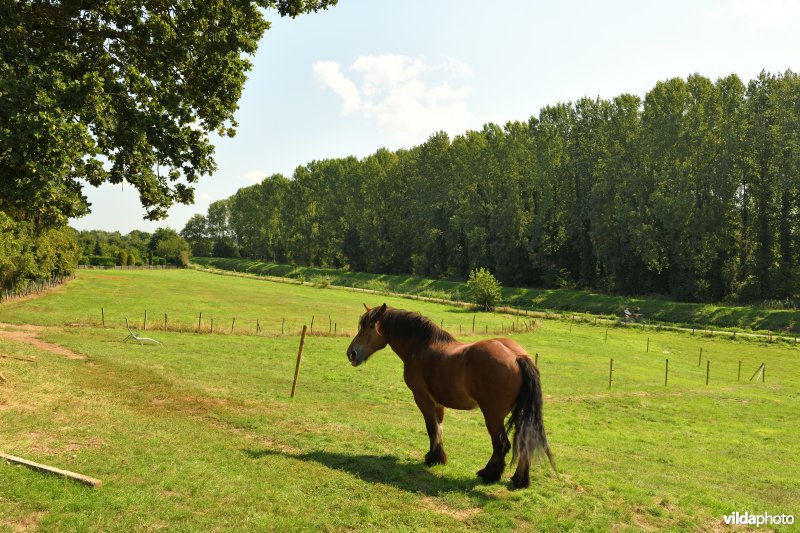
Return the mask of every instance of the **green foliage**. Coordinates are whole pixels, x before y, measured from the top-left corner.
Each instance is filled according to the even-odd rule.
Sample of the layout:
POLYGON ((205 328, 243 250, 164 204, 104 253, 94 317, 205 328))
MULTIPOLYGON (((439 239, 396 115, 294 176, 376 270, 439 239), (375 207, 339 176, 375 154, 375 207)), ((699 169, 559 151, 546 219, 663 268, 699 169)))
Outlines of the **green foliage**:
POLYGON ((36 231, 32 223, 26 222, 16 222, 0 211, 0 289, 5 289, 22 286, 28 281, 67 276, 73 272, 78 262, 79 251, 74 230, 66 227, 52 227, 43 231, 36 231))
POLYGON ((128 254, 124 250, 120 250, 117 255, 117 260, 118 260, 117 264, 121 266, 126 266, 128 261, 128 254))
POLYGON ((93 255, 88 257, 89 264, 93 266, 114 266, 118 265, 118 259, 110 256, 97 256, 93 255))
POLYGON ((384 295, 389 294, 391 291, 389 283, 382 280, 378 280, 373 279, 365 281, 363 288, 377 292, 384 295))
MULTIPOLYGON (((188 242, 174 230, 170 228, 158 228, 153 234, 148 245, 149 250, 156 256, 152 259, 164 259, 166 263, 183 266, 183 260, 184 254, 188 255, 190 248, 188 242)), ((166 264, 154 262, 151 264, 166 264)))
POLYGON ((470 300, 484 310, 489 311, 493 310, 500 300, 501 296, 501 285, 493 275, 486 268, 481 267, 470 272, 470 274, 466 284, 470 300))
POLYGON ((336 0, 261 0, 211 3, 182 0, 168 4, 140 1, 72 2, 40 2, 29 0, 2 4, 0 11, 0 144, 4 148, 0 163, 0 209, 16 220, 32 220, 39 226, 65 224, 67 219, 88 213, 88 204, 82 192, 84 181, 94 186, 107 182, 116 184, 127 182, 137 188, 148 219, 161 219, 172 203, 191 203, 194 197, 193 182, 216 169, 209 135, 234 136, 236 124, 234 116, 252 56, 269 24, 264 18, 264 8, 277 8, 279 15, 292 17, 336 4, 336 0))
POLYGON ((309 281, 315 286, 321 288, 327 288, 330 284, 330 280, 327 276, 321 275, 316 275, 311 277, 309 281))
POLYGON ((180 233, 183 238, 188 242, 191 248, 191 254, 197 256, 208 256, 212 255, 213 240, 208 235, 208 226, 206 217, 200 214, 195 214, 189 220, 183 229, 180 233))

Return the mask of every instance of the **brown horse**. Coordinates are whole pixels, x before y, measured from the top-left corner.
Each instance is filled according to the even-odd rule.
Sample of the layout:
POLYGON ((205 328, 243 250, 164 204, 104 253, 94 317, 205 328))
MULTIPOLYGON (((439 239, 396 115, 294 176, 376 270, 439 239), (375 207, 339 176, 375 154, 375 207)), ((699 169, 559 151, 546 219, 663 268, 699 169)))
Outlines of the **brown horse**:
POLYGON ((492 483, 499 480, 505 468, 505 457, 511 448, 507 432, 515 429, 512 462, 518 460, 517 470, 512 478, 512 488, 522 488, 530 485, 529 474, 532 454, 537 450, 544 450, 555 472, 555 464, 546 439, 542 416, 542 394, 538 369, 521 346, 512 340, 505 338, 484 340, 473 343, 462 343, 419 313, 389 308, 384 304, 378 308, 369 308, 359 321, 359 331, 347 349, 347 356, 353 367, 362 364, 375 352, 389 345, 404 363, 404 379, 423 415, 430 440, 430 449, 425 458, 426 465, 445 464, 447 460, 442 441, 442 424, 445 408, 468 410, 479 407, 483 414, 486 426, 492 441, 493 453, 486 466, 476 473, 485 483, 492 483), (510 418, 504 426, 504 419, 510 413, 510 418))

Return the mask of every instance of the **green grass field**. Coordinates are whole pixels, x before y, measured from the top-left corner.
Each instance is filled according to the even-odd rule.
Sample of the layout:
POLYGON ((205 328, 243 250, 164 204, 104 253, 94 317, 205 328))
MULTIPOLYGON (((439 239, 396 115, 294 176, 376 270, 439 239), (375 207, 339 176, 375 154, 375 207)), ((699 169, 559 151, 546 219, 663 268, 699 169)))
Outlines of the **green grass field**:
MULTIPOLYGON (((422 462, 428 444, 423 422, 403 381, 400 360, 388 349, 355 370, 345 360, 346 336, 307 337, 296 399, 289 398, 301 325, 315 316, 315 328, 327 334, 329 314, 340 332, 354 332, 362 301, 419 310, 455 333, 471 331, 472 312, 419 301, 177 270, 172 271, 80 271, 75 281, 39 298, 0 304, 0 354, 37 360, 33 363, 0 357, 0 370, 9 382, 0 382, 0 451, 101 478, 105 486, 96 490, 20 467, 0 464, 0 530, 140 530, 349 529, 700 530, 725 529, 721 518, 732 511, 800 515, 800 476, 798 428, 800 351, 791 346, 651 330, 611 328, 605 343, 606 327, 547 319, 535 331, 512 334, 531 354, 538 353, 545 396, 545 424, 561 475, 556 479, 540 462, 533 470, 530 490, 508 491, 509 471, 500 484, 480 485, 474 475, 491 453, 480 413, 447 411, 444 438, 450 464, 429 469, 422 462), (139 329, 147 308, 150 335, 164 342, 164 347, 123 344, 125 315, 139 329), (88 357, 84 360, 69 359, 14 335, 23 330, 88 357), (766 364, 766 384, 747 381, 762 361, 766 364), (614 383, 608 391, 608 365, 614 357, 614 383), (191 332, 203 311, 203 334, 191 332), (211 317, 223 332, 209 334, 211 317), (710 360, 710 385, 705 384, 706 359, 710 360), (670 370, 668 386, 664 386, 665 358, 670 370), (286 318, 287 335, 280 336, 281 319, 286 318), (101 327, 100 306, 105 308, 106 328, 101 327), (742 364, 742 382, 736 382, 739 360, 742 364), (168 313, 168 330, 163 332, 163 313, 168 313), (265 333, 255 335, 256 319, 265 333)), ((476 328, 507 329, 515 317, 478 313, 476 328)))
MULTIPOLYGON (((502 296, 505 305, 527 309, 582 313, 612 317, 619 317, 625 307, 639 307, 646 318, 655 323, 665 323, 688 327, 711 327, 740 331, 770 332, 792 335, 800 333, 800 309, 770 309, 745 306, 680 302, 658 297, 631 297, 596 293, 588 291, 503 287, 502 296)), ((198 257, 191 260, 199 265, 224 270, 311 281, 324 279, 335 285, 373 289, 384 289, 393 292, 453 300, 467 300, 466 284, 462 281, 436 280, 407 275, 374 274, 270 263, 238 258, 214 258, 198 257)))

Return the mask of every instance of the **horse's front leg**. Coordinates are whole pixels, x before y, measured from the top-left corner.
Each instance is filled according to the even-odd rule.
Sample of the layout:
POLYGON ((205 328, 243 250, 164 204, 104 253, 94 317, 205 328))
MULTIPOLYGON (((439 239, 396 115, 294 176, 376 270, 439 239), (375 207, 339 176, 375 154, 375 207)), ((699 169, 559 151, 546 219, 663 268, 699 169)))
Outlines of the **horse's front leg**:
POLYGON ((428 394, 415 392, 413 397, 425 420, 426 429, 430 440, 430 448, 425 457, 425 462, 427 466, 432 466, 438 464, 446 464, 447 458, 443 448, 442 437, 442 423, 444 415, 444 407, 433 401, 428 394))

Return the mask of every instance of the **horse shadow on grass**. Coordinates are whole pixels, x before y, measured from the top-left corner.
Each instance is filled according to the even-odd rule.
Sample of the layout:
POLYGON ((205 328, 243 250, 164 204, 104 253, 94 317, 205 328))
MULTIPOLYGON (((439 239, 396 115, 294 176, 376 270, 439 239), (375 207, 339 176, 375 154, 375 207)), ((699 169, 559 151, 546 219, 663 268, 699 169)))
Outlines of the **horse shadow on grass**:
POLYGON ((495 499, 493 495, 475 489, 483 484, 476 478, 455 478, 437 476, 421 463, 404 462, 393 456, 387 455, 371 455, 345 454, 319 450, 303 453, 292 453, 271 449, 243 449, 244 454, 254 459, 268 456, 278 456, 318 463, 331 469, 345 471, 369 483, 389 485, 411 493, 432 497, 436 497, 455 492, 465 493, 479 505, 495 499))

